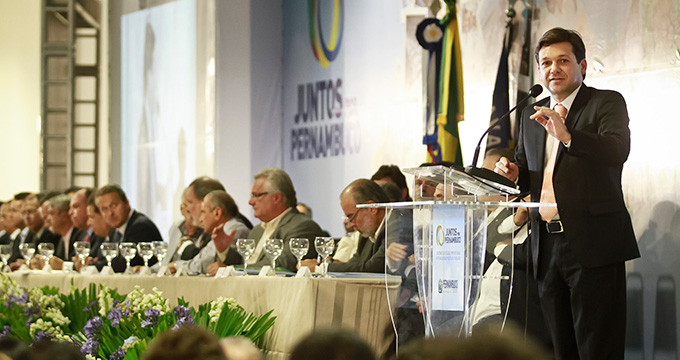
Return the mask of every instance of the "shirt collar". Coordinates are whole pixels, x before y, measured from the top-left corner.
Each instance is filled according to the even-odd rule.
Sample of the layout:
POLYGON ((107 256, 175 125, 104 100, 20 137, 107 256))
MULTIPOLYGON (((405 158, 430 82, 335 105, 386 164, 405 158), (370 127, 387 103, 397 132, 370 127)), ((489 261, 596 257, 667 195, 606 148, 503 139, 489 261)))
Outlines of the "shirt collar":
POLYGON ((383 230, 384 232, 385 221, 385 217, 383 217, 383 219, 378 227, 372 236, 369 236, 369 240, 373 243, 377 242, 376 241, 376 239, 383 230))
POLYGON ((131 209, 126 220, 120 227, 116 228, 120 233, 122 237, 121 236, 121 240, 124 235, 127 227, 127 226, 135 210, 131 209))
POLYGON ((63 238, 65 242, 69 242, 73 231, 74 230, 74 226, 71 226, 68 232, 63 236, 62 235, 62 240, 63 238))
POLYGON ((270 221, 268 222, 262 222, 261 224, 262 228, 266 230, 268 227, 272 227, 275 229, 279 224, 284 215, 291 211, 293 207, 290 207, 285 210, 279 215, 270 221))
POLYGON ((12 239, 16 239, 19 235, 21 233, 22 229, 16 229, 10 234, 12 235, 10 235, 12 239))
POLYGON ((583 85, 584 84, 580 83, 582 84, 577 88, 568 96, 561 102, 556 101, 554 97, 552 95, 550 98, 550 109, 554 109, 557 104, 562 104, 567 110, 567 112, 569 112, 571 108, 576 96, 583 85))

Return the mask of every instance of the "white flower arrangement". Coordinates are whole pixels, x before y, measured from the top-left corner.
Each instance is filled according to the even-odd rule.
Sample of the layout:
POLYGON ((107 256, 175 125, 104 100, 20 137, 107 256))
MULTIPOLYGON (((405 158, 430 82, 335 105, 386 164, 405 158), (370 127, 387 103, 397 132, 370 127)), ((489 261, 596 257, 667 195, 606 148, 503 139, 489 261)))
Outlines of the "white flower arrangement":
POLYGON ((61 328, 57 327, 52 322, 48 321, 44 321, 43 319, 39 318, 33 323, 31 325, 29 329, 29 333, 31 337, 35 337, 38 332, 42 331, 53 337, 57 338, 57 337, 61 338, 64 334, 61 328))
POLYGON ((102 284, 97 295, 99 307, 99 314, 102 318, 106 317, 113 307, 113 299, 111 293, 111 289, 102 284))
POLYGON ((65 327, 69 325, 71 321, 71 320, 64 316, 60 310, 56 307, 49 307, 45 312, 45 317, 50 319, 51 320, 57 325, 61 327, 65 327))
POLYGON ((23 293, 23 289, 17 285, 15 281, 7 276, 2 276, 0 279, 0 301, 4 303, 9 299, 9 295, 10 296, 20 297, 23 293))
POLYGON ((217 322, 222 311, 224 305, 227 304, 228 308, 232 309, 239 306, 235 299, 231 298, 218 297, 218 298, 210 302, 210 312, 209 310, 210 322, 211 324, 217 322))

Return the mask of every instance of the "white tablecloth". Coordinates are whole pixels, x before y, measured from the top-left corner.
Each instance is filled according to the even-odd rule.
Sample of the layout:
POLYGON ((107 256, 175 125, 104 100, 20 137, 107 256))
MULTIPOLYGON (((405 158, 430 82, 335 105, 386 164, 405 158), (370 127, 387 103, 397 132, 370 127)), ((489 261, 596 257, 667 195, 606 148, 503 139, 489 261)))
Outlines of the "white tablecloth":
POLYGON ((12 273, 11 277, 21 285, 27 287, 53 286, 68 292, 72 283, 76 288, 84 289, 91 283, 102 283, 122 294, 128 294, 136 284, 149 291, 156 286, 174 307, 177 298, 182 297, 194 307, 220 297, 232 297, 247 310, 260 315, 272 309, 277 318, 274 325, 264 337, 264 350, 268 359, 286 359, 295 343, 315 328, 327 326, 341 326, 352 329, 369 342, 376 352, 383 352, 390 340, 385 334, 387 329, 391 327, 386 288, 389 290, 390 303, 394 305, 401 279, 389 276, 386 286, 384 278, 309 278, 259 277, 255 276, 219 278, 199 277, 170 277, 114 275, 110 276, 55 273, 56 274, 28 273, 24 274, 12 273))

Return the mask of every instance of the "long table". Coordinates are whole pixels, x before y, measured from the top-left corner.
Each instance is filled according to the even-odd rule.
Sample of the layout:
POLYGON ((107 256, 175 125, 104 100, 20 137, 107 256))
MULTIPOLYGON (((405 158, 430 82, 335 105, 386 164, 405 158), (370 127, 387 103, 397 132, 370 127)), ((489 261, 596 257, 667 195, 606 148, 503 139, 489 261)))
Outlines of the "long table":
POLYGON ((71 283, 75 288, 84 289, 92 283, 105 285, 123 294, 129 293, 137 284, 148 291, 157 287, 172 304, 176 306, 176 299, 182 297, 193 306, 208 302, 221 296, 233 298, 248 311, 261 315, 273 309, 277 318, 274 325, 265 336, 263 349, 267 359, 287 359, 294 345, 303 337, 318 327, 339 326, 354 330, 367 341, 378 353, 384 351, 391 340, 385 333, 391 326, 389 303, 394 305, 401 280, 397 277, 379 278, 324 278, 260 277, 256 276, 219 278, 199 277, 164 277, 133 275, 89 275, 58 273, 46 274, 33 272, 9 274, 11 278, 24 287, 54 286, 65 291, 71 290, 71 283))

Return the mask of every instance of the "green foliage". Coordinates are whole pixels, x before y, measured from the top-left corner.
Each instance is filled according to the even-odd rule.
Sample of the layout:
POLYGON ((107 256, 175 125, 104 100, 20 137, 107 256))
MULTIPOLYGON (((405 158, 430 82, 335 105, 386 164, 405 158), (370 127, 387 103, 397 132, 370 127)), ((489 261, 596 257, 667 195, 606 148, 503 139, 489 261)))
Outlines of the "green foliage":
POLYGON ((108 359, 116 352, 125 351, 125 360, 138 360, 145 351, 149 342, 161 333, 182 325, 177 322, 191 323, 212 330, 218 337, 235 336, 244 336, 256 343, 273 326, 275 319, 271 311, 259 317, 246 311, 232 299, 220 299, 193 308, 183 298, 177 299, 178 307, 170 308, 167 302, 155 288, 152 293, 146 294, 138 287, 126 297, 102 285, 91 284, 85 289, 72 289, 66 294, 59 294, 59 289, 51 287, 25 290, 4 274, 0 274, 0 331, 6 330, 6 325, 12 332, 3 332, 0 336, 10 336, 31 344, 38 332, 47 333, 53 340, 73 342, 84 348, 88 345, 97 344, 92 355, 97 358, 108 359), (189 312, 190 320, 180 316, 189 312), (32 330, 26 325, 32 323, 32 330))

